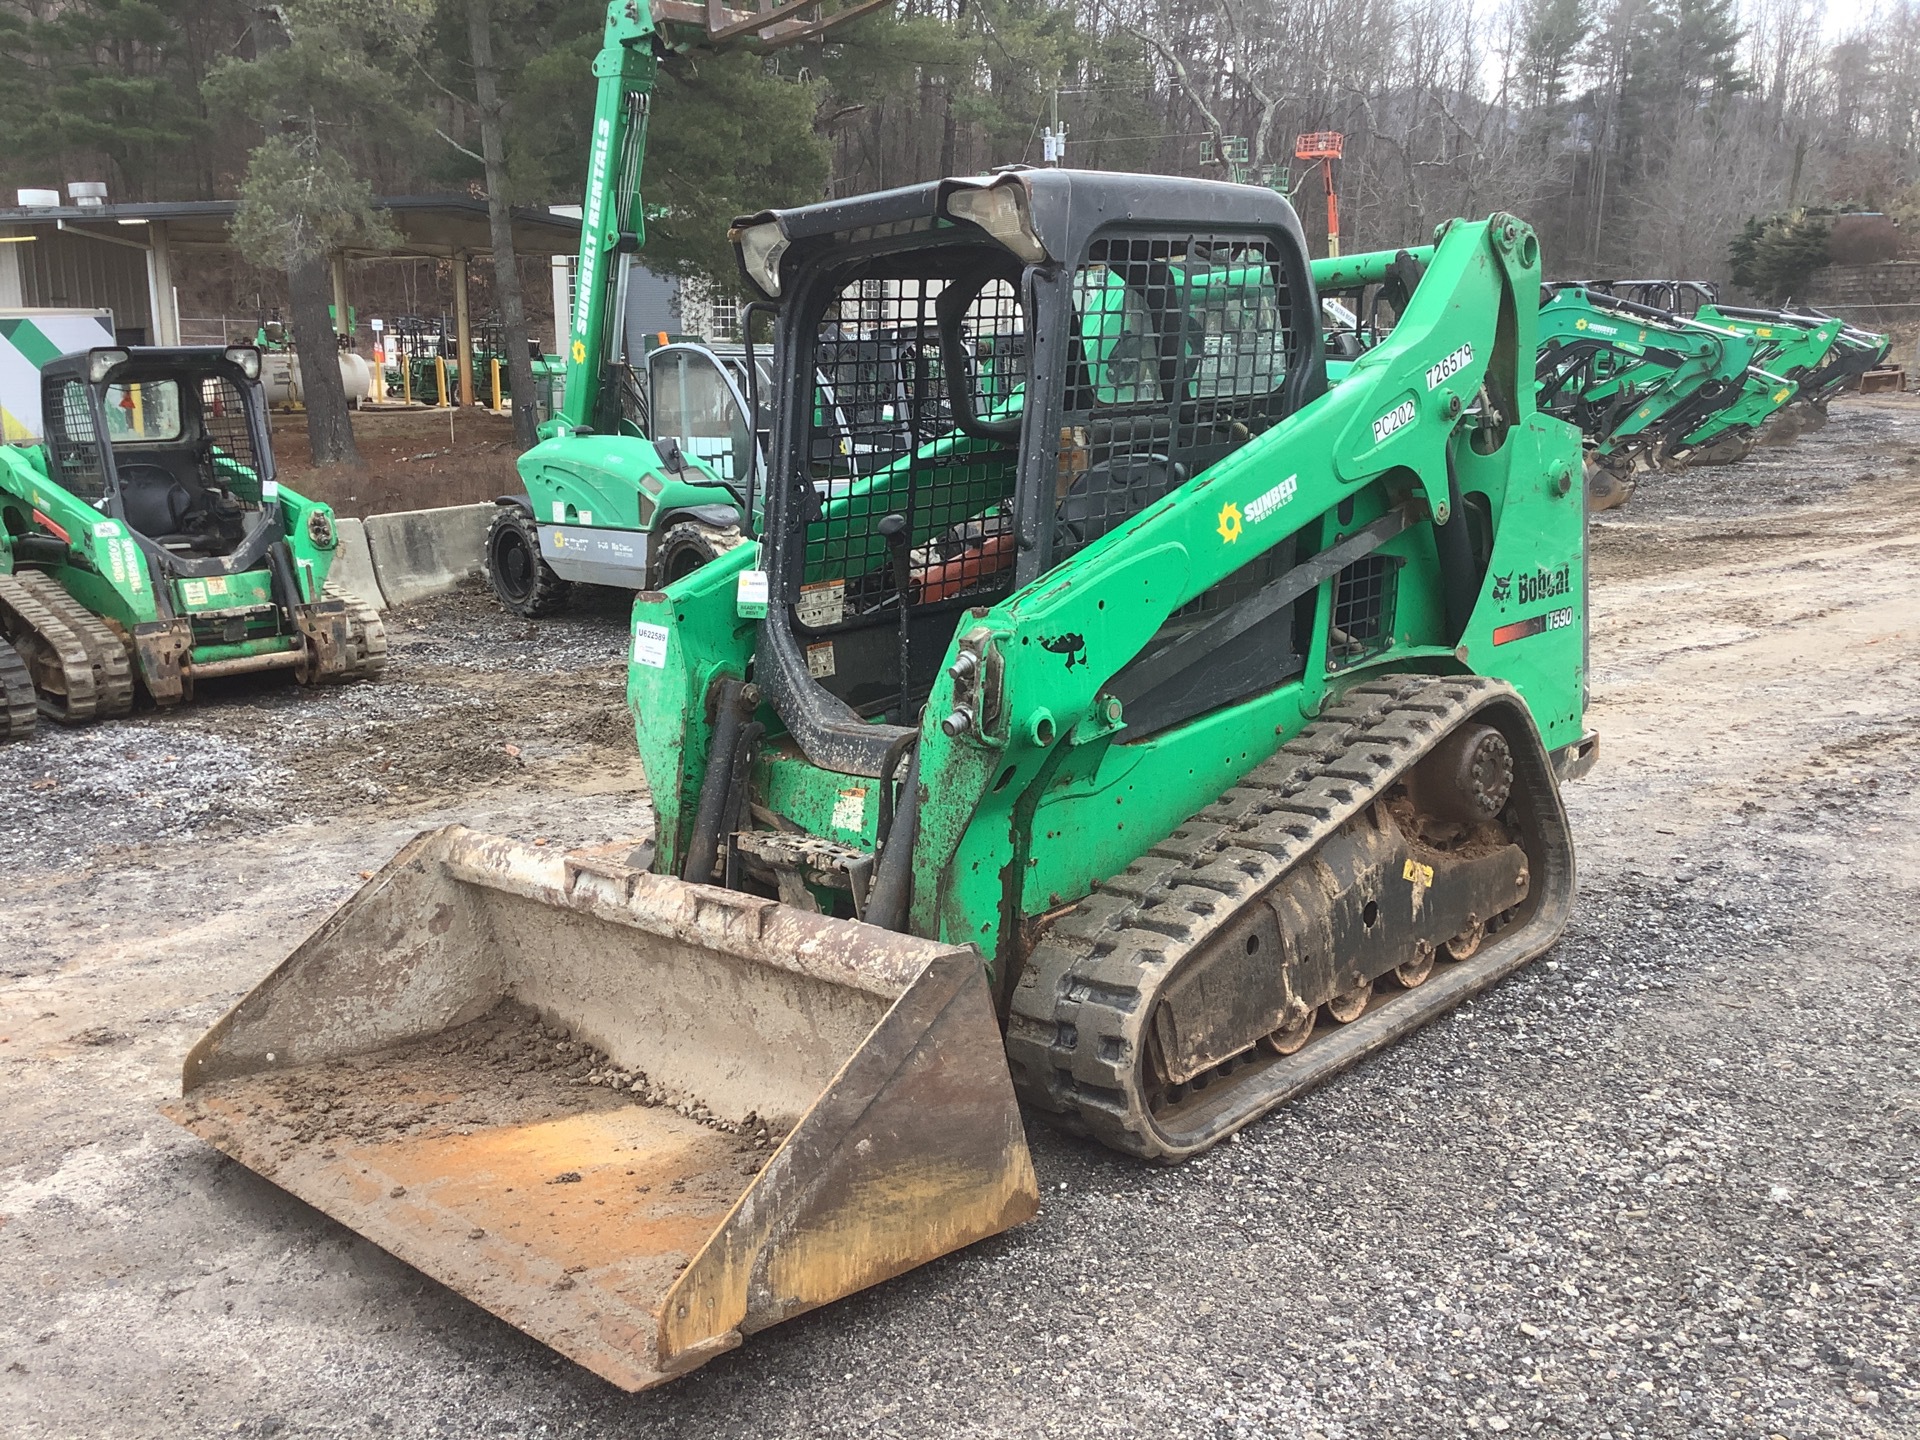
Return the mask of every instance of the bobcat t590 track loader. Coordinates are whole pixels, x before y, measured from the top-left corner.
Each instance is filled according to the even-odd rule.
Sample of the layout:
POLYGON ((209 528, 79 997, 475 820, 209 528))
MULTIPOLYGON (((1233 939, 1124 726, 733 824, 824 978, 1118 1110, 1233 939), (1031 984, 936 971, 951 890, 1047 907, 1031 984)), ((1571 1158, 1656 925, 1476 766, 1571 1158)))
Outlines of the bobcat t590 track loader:
MULTIPOLYGON (((778 308, 769 485, 760 535, 634 605, 629 694, 658 824, 644 845, 567 856, 453 829, 421 837, 318 930, 192 1051, 175 1117, 247 1164, 618 1384, 639 1389, 685 1371, 752 1332, 1030 1217, 1037 1200, 1018 1105, 1150 1162, 1182 1161, 1510 974, 1554 944, 1573 904, 1574 862, 1558 781, 1592 764, 1598 742, 1584 727, 1586 574, 1579 432, 1533 408, 1540 261, 1533 231, 1511 215, 1445 226, 1395 328, 1328 388, 1316 294, 1297 217, 1271 190, 1156 176, 1047 170, 951 180, 742 219, 733 233, 745 279, 778 308), (815 474, 820 385, 857 383, 850 315, 937 337, 944 431, 875 473, 815 474)), ((1393 253, 1341 258, 1361 282, 1386 276, 1393 253)))

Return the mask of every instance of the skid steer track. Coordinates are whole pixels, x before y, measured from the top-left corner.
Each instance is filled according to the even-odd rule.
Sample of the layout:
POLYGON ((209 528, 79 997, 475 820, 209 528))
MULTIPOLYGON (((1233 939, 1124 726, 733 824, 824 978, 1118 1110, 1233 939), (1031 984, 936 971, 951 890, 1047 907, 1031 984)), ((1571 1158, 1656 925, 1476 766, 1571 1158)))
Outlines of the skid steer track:
POLYGON ((4 637, 0 637, 0 741, 26 738, 32 733, 38 709, 36 694, 31 675, 24 660, 4 637))
POLYGON ((124 643, 107 624, 73 599, 53 578, 41 572, 27 571, 0 577, 0 627, 22 656, 36 686, 40 713, 69 725, 130 714, 134 697, 134 672, 124 643))
POLYGON ((384 672, 388 662, 388 639, 380 613, 357 594, 329 581, 323 588, 323 599, 343 601, 347 609, 351 661, 339 673, 326 677, 335 683, 378 679, 384 672))
POLYGON ((1404 677, 1356 686, 1241 783, 1052 924, 1035 948, 1014 992, 1006 1039, 1015 1082, 1024 1100, 1123 1151, 1166 1162, 1188 1157, 1496 982, 1549 948, 1566 924, 1573 894, 1573 860, 1564 811, 1543 749, 1523 703, 1509 687, 1493 680, 1404 677), (1511 798, 1500 823, 1504 841, 1451 855, 1412 845, 1382 809, 1391 788, 1462 726, 1491 724, 1512 753, 1511 798), (1345 941, 1356 950, 1391 932, 1396 904, 1401 927, 1443 926, 1417 963, 1372 972, 1331 1000, 1339 1025, 1313 1033, 1314 1016, 1329 997, 1295 990, 1303 955, 1284 936, 1314 935, 1330 941, 1318 959, 1351 978, 1356 972, 1325 952, 1345 941), (1261 1012, 1246 998, 1256 983, 1284 972, 1286 1004, 1261 1012), (1172 1084, 1163 1073, 1172 1054, 1186 1060, 1172 1084), (1448 893, 1449 886, 1475 888, 1476 899, 1448 893))

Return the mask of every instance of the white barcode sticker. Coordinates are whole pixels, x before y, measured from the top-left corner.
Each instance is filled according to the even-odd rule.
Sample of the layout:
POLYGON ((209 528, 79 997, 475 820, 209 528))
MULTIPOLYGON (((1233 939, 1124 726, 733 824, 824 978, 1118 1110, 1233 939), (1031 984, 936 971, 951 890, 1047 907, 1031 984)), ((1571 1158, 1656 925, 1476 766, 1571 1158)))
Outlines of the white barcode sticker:
POLYGON ((815 629, 840 624, 844 615, 844 583, 838 580, 802 585, 795 609, 796 618, 802 625, 815 629))
POLYGON ((838 830, 859 833, 864 829, 866 789, 853 789, 839 791, 831 818, 831 827, 838 830))
POLYGON ((633 662, 655 668, 664 668, 669 636, 668 627, 637 622, 634 627, 632 654, 633 662))
POLYGON ((832 642, 825 642, 808 646, 806 652, 809 675, 816 679, 830 677, 835 674, 835 665, 834 646, 832 642))

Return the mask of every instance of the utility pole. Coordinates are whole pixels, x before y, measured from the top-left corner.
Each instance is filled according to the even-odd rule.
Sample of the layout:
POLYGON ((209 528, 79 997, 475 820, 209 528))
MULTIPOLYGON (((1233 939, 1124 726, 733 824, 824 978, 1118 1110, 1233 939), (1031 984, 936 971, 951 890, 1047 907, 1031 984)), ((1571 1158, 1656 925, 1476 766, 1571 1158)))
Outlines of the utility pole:
POLYGON ((1060 90, 1057 85, 1052 91, 1050 105, 1050 122, 1043 134, 1043 163, 1057 167, 1063 163, 1065 158, 1066 128, 1059 119, 1059 102, 1060 90))

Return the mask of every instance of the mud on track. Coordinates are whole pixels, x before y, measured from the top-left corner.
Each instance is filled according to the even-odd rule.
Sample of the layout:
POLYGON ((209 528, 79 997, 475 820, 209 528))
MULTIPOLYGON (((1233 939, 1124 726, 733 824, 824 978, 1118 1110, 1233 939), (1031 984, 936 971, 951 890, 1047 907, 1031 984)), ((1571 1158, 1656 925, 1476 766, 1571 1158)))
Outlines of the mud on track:
POLYGON ((1655 480, 1595 528, 1591 718, 1604 735, 1601 767, 1570 791, 1582 893, 1570 933, 1542 963, 1193 1164, 1159 1171, 1031 1126, 1046 1204, 1034 1224, 781 1327, 660 1392, 624 1397, 246 1172, 158 1116, 188 1044, 413 830, 451 819, 561 844, 634 835, 647 821, 631 744, 598 737, 620 693, 621 606, 528 634, 475 596, 402 618, 392 685, 335 695, 242 691, 199 713, 37 746, 24 770, 56 787, 5 798, 4 835, 29 862, 10 877, 0 993, 0 1429, 10 1436, 1246 1436, 1911 1437, 1919 1434, 1920 998, 1920 479, 1920 408, 1909 400, 1839 402, 1830 427, 1726 469, 1655 480))

